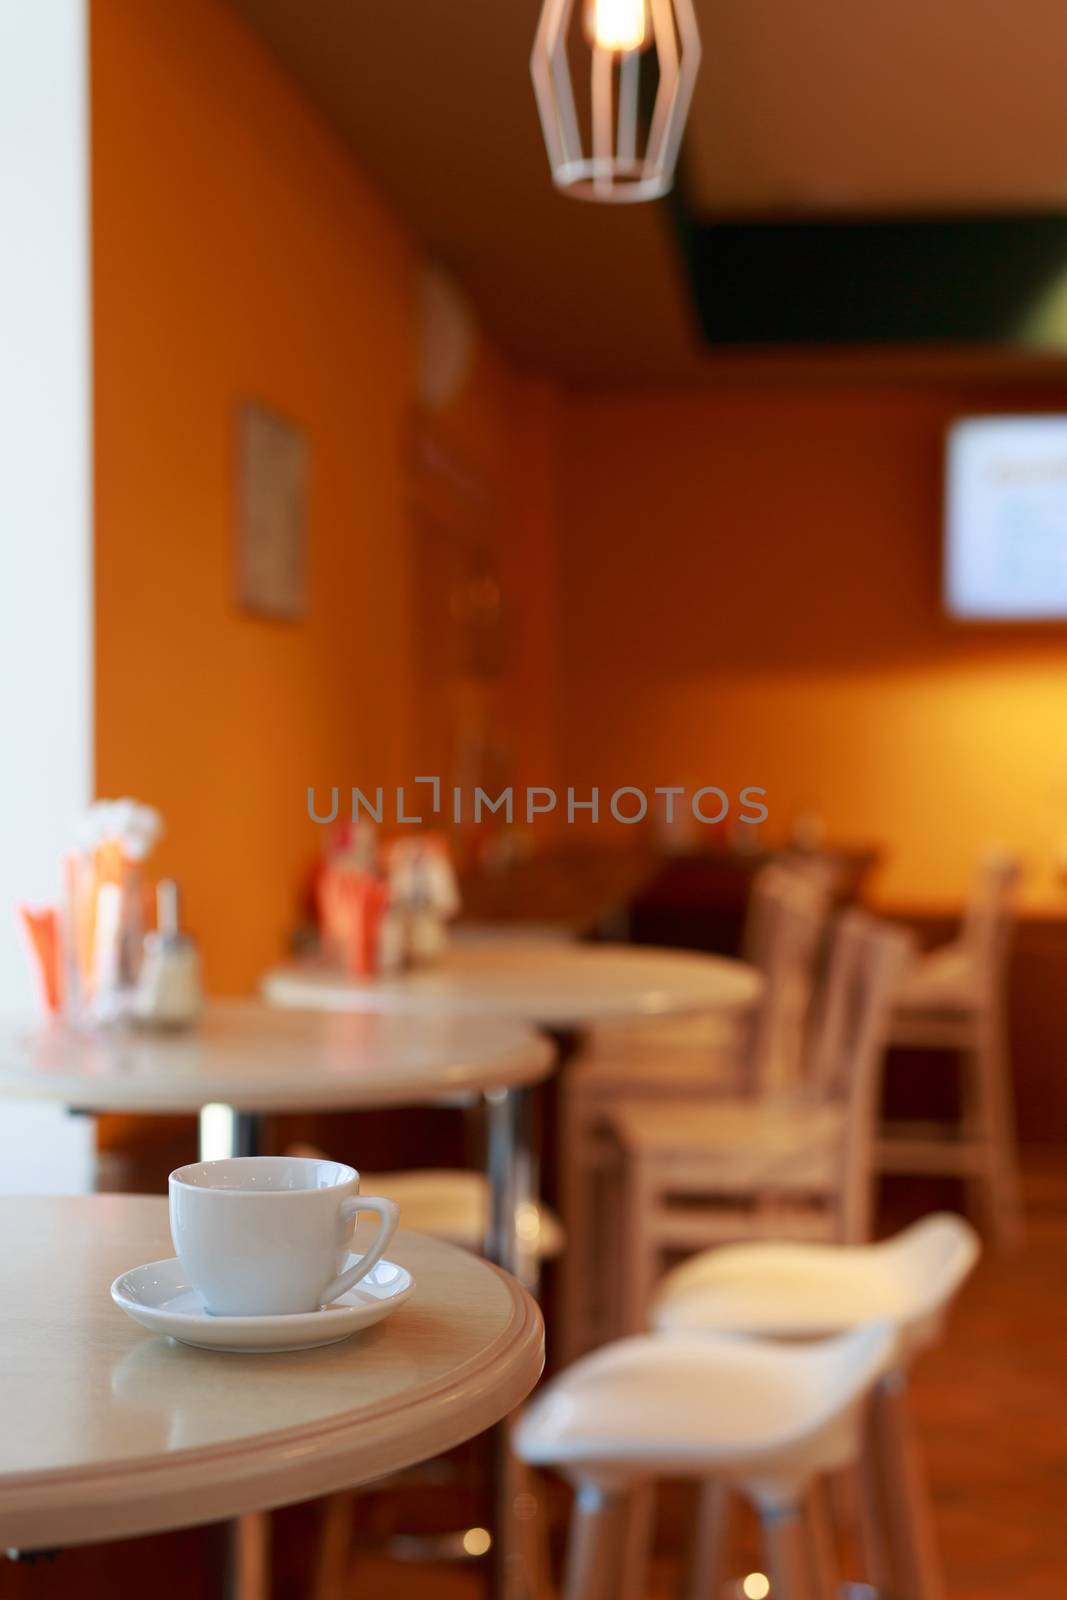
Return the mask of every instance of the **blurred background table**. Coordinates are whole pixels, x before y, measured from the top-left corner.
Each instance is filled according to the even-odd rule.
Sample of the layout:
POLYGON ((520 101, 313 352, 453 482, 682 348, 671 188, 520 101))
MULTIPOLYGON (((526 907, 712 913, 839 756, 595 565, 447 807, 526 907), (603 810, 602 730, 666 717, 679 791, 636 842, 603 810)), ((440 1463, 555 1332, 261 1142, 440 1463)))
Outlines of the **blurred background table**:
MULTIPOLYGON (((530 928, 564 937, 626 940, 641 944, 737 954, 752 881, 765 865, 804 854, 795 846, 772 849, 721 844, 711 847, 667 850, 638 844, 625 848, 578 843, 548 847, 516 858, 468 869, 461 877, 463 912, 457 931, 461 936, 468 925, 481 934, 489 929, 504 936, 530 928)), ((816 852, 833 877, 836 899, 845 904, 859 900, 883 852, 873 845, 827 844, 816 852)))
MULTIPOLYGON (((562 1061, 576 1050, 575 1034, 595 1024, 701 1013, 743 1014, 756 1004, 763 980, 753 967, 729 958, 618 945, 581 945, 574 942, 516 938, 453 944, 438 965, 389 977, 358 979, 320 962, 304 961, 268 972, 261 987, 265 1000, 279 1007, 314 1007, 327 1011, 523 1021, 552 1032, 562 1061)), ((493 1258, 533 1283, 532 1263, 524 1259, 512 1220, 523 1208, 537 1204, 543 1193, 556 1200, 558 1108, 551 1096, 540 1137, 532 1127, 530 1096, 516 1088, 494 1109, 496 1121, 490 1128, 489 1155, 495 1195, 510 1194, 505 1212, 493 1213, 493 1258), (541 1158, 547 1157, 548 1182, 541 1184, 541 1158)))
POLYGON ((791 847, 771 850, 709 849, 657 855, 652 869, 636 887, 625 908, 626 936, 637 943, 733 954, 738 952, 753 883, 764 867, 777 863, 790 864, 817 860, 832 887, 832 900, 839 906, 861 902, 868 882, 881 857, 881 851, 873 846, 826 846, 810 852, 791 847))
POLYGON ((531 1029, 505 1021, 479 1022, 442 1016, 418 1017, 328 1014, 312 1011, 281 1013, 255 1001, 212 1002, 196 1027, 184 1033, 146 1032, 134 1029, 8 1028, 0 1036, 0 1095, 26 1099, 46 1099, 91 1112, 196 1113, 201 1121, 201 1158, 257 1153, 261 1116, 272 1111, 327 1111, 402 1106, 471 1097, 536 1081, 551 1071, 551 1050, 531 1029))
POLYGON ((607 848, 586 844, 541 849, 512 859, 470 867, 461 875, 462 917, 460 931, 467 925, 498 930, 535 926, 575 938, 624 936, 627 905, 659 871, 660 857, 647 847, 607 848))
POLYGON ((753 968, 733 959, 678 951, 648 950, 630 946, 590 946, 544 940, 515 938, 499 942, 490 939, 453 944, 438 965, 389 977, 358 979, 311 960, 268 972, 261 987, 264 998, 273 1006, 428 1016, 508 1018, 559 1031, 585 1027, 596 1023, 702 1012, 746 1009, 755 1003, 761 982, 753 968))
POLYGON ((47 1100, 91 1112, 195 1113, 199 1117, 201 1159, 258 1153, 264 1114, 283 1111, 328 1111, 486 1101, 489 1130, 489 1178, 494 1260, 511 1261, 510 1236, 514 1226, 513 1093, 547 1076, 553 1065, 552 1045, 518 1022, 429 1015, 415 1016, 275 1011, 257 1002, 214 1002, 194 1030, 182 1034, 148 1033, 125 1029, 78 1031, 68 1028, 10 1029, 0 1039, 0 1096, 47 1100))

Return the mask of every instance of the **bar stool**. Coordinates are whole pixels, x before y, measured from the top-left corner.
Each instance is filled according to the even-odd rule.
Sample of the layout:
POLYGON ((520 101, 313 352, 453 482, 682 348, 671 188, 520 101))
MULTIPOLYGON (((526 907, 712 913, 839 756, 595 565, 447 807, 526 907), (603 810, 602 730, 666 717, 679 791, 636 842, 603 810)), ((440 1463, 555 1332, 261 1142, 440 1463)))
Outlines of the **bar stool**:
POLYGON ((959 1176, 977 1191, 993 1236, 1003 1245, 1015 1245, 1022 1229, 1005 1013, 1006 965, 1012 898, 1021 870, 1018 861, 992 852, 981 862, 958 939, 920 958, 896 997, 889 1045, 958 1053, 964 1070, 962 1119, 957 1127, 883 1125, 875 1147, 875 1166, 880 1172, 959 1176))
MULTIPOLYGON (((906 1406, 906 1371, 915 1357, 941 1334, 949 1304, 976 1263, 981 1248, 975 1231, 959 1216, 940 1214, 928 1217, 885 1242, 856 1247, 793 1243, 762 1243, 721 1248, 693 1258, 661 1280, 651 1309, 654 1328, 671 1337, 691 1337, 699 1331, 783 1340, 824 1337, 853 1327, 874 1316, 895 1330, 891 1360, 874 1389, 868 1411, 864 1460, 865 1528, 872 1582, 885 1600, 937 1600, 942 1591, 926 1491, 906 1406)), ((711 1480, 704 1488, 687 1590, 691 1600, 706 1600, 717 1593, 726 1510, 720 1483, 711 1480)))
POLYGON ((891 1004, 911 949, 904 931, 851 909, 837 918, 808 1047, 804 1082, 792 1092, 683 1105, 644 1106, 620 1101, 608 1119, 620 1153, 621 1195, 618 1209, 623 1240, 616 1253, 622 1331, 635 1332, 647 1325, 647 1310, 663 1257, 744 1239, 784 1237, 858 1244, 869 1237, 872 1137, 891 1004))
POLYGON ((824 1549, 819 1549, 810 1518, 811 1492, 820 1475, 842 1469, 859 1459, 863 1400, 892 1357, 895 1335, 890 1325, 873 1323, 820 1343, 793 1347, 728 1338, 645 1335, 622 1340, 581 1359, 537 1393, 515 1429, 515 1449, 529 1464, 555 1468, 573 1482, 577 1492, 569 1536, 563 1600, 630 1600, 642 1593, 646 1541, 636 1536, 644 1522, 632 1512, 656 1476, 712 1478, 748 1496, 759 1510, 773 1593, 779 1600, 829 1600, 837 1585, 824 1549))
POLYGON ((605 1193, 612 1184, 615 1153, 609 1130, 616 1108, 635 1105, 643 1109, 673 1104, 682 1114, 713 1099, 784 1092, 797 1081, 817 955, 827 919, 831 888, 823 876, 773 864, 761 870, 752 888, 743 954, 764 976, 763 994, 754 1010, 739 1017, 703 1016, 594 1028, 587 1048, 563 1077, 561 1191, 569 1245, 562 1264, 563 1352, 570 1359, 623 1330, 614 1315, 613 1286, 605 1280, 603 1265, 610 1255, 610 1244, 596 1225, 596 1213, 613 1208, 605 1193))

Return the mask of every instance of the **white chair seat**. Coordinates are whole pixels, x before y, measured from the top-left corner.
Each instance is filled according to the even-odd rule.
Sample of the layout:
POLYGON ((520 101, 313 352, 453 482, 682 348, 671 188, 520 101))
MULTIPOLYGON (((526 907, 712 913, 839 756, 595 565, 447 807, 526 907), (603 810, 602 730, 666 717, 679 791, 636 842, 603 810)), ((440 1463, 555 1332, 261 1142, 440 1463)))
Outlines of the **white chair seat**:
POLYGON ((927 1218, 887 1241, 864 1246, 758 1242, 703 1252, 667 1275, 658 1286, 652 1309, 653 1326, 670 1334, 727 1333, 782 1339, 820 1337, 840 1332, 874 1318, 892 1323, 898 1332, 902 1359, 936 1334, 942 1309, 969 1273, 980 1251, 976 1233, 961 1217, 941 1213, 927 1218))
MULTIPOLYGON (((476 1171, 443 1168, 361 1175, 361 1188, 368 1193, 381 1194, 399 1203, 403 1226, 450 1242, 477 1253, 483 1249, 489 1222, 489 1191, 484 1175, 476 1171)), ((518 1219, 524 1243, 540 1259, 553 1259, 564 1247, 564 1231, 557 1217, 545 1206, 532 1205, 528 1216, 518 1219)))
POLYGON ((793 1495, 798 1479, 846 1464, 859 1446, 854 1405, 883 1372, 893 1349, 893 1332, 886 1324, 871 1324, 828 1341, 793 1347, 730 1339, 640 1336, 613 1343, 582 1359, 542 1389, 520 1419, 514 1434, 515 1451, 530 1464, 558 1467, 570 1476, 604 1483, 625 1483, 652 1475, 720 1475, 759 1486, 760 1496, 793 1495))

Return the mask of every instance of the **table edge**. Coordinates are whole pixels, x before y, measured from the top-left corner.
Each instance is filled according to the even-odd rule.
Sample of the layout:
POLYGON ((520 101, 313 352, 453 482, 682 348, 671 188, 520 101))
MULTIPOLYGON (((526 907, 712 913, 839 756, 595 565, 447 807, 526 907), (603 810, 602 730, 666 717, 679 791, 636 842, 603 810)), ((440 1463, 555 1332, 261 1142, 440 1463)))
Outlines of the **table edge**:
POLYGON ((307 1080, 292 1088, 258 1085, 239 1074, 229 1081, 223 1072, 198 1094, 184 1092, 197 1086, 194 1081, 167 1081, 162 1068, 159 1079, 128 1080, 83 1078, 75 1074, 50 1075, 0 1066, 0 1098, 57 1104, 95 1113, 120 1112, 133 1114, 196 1115, 208 1101, 227 1105, 236 1110, 268 1114, 300 1111, 319 1112, 430 1105, 464 1096, 476 1096, 499 1089, 527 1087, 546 1080, 555 1068, 555 1053, 552 1043, 532 1030, 521 1045, 483 1071, 452 1067, 434 1084, 383 1079, 370 1085, 356 1078, 317 1083, 307 1080))
POLYGON ((504 1282, 512 1302, 512 1319, 482 1355, 406 1396, 400 1408, 385 1402, 356 1416, 336 1414, 312 1423, 234 1442, 181 1451, 168 1458, 135 1458, 98 1471, 65 1468, 26 1473, 13 1483, 0 1482, 0 1545, 23 1549, 102 1542, 215 1521, 288 1504, 369 1482, 441 1453, 479 1434, 515 1409, 537 1385, 545 1360, 544 1323, 537 1302, 512 1276, 485 1262, 504 1282), (407 1428, 380 1432, 385 1416, 412 1415, 407 1428), (430 1422, 415 1421, 413 1414, 431 1402, 439 1408, 430 1422))
MULTIPOLYGON (((728 968, 735 993, 684 997, 668 993, 639 1003, 624 991, 607 1003, 590 1004, 588 998, 558 1005, 546 1005, 518 1019, 512 1000, 496 998, 490 993, 471 1000, 434 997, 413 1000, 400 989, 366 990, 348 995, 341 988, 329 988, 329 980, 316 984, 314 967, 302 970, 298 962, 269 969, 260 982, 260 994, 266 1004, 281 1010, 301 1010, 328 1013, 367 1013, 385 1016, 443 1015, 454 1019, 519 1020, 541 1027, 559 1029, 582 1029, 602 1023, 650 1020, 706 1014, 732 1014, 749 1010, 758 1002, 763 980, 758 968, 738 958, 654 948, 657 955, 681 954, 715 963, 722 970, 728 968)), ((645 954, 648 947, 621 947, 645 954)))

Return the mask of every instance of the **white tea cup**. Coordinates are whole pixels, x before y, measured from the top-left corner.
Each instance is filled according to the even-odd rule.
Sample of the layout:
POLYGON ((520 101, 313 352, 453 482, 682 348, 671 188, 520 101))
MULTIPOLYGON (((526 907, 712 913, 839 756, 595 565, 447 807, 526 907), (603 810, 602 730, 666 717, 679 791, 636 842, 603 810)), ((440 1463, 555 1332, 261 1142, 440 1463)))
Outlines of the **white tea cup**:
POLYGON ((171 1233, 178 1258, 209 1313, 217 1315, 277 1315, 314 1311, 348 1291, 378 1264, 400 1220, 398 1204, 386 1198, 359 1195, 359 1174, 353 1167, 327 1159, 279 1156, 234 1158, 193 1163, 173 1171, 169 1180, 171 1233), (344 1271, 357 1216, 362 1211, 377 1213, 379 1226, 372 1248, 344 1271))

